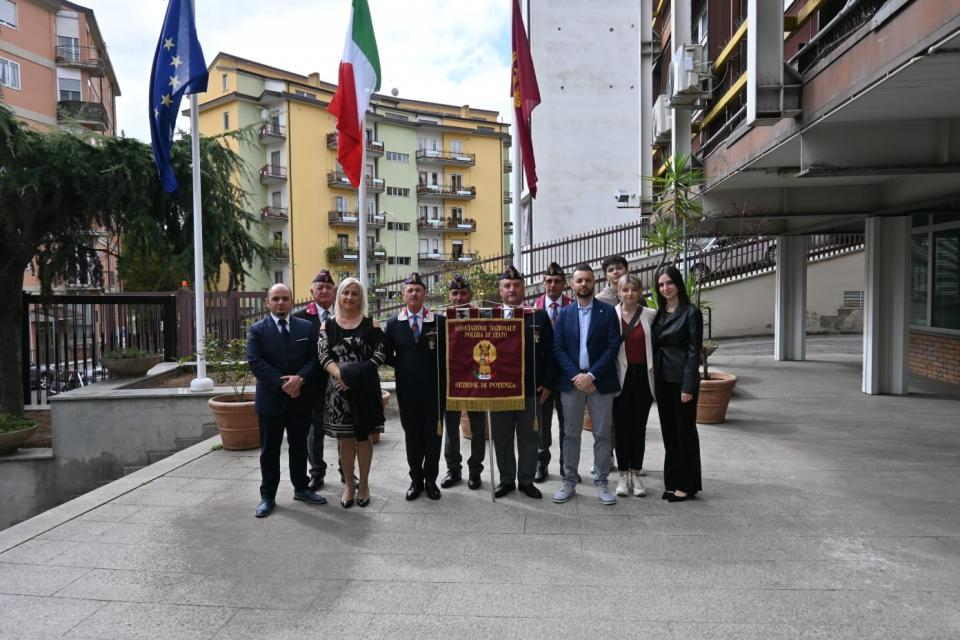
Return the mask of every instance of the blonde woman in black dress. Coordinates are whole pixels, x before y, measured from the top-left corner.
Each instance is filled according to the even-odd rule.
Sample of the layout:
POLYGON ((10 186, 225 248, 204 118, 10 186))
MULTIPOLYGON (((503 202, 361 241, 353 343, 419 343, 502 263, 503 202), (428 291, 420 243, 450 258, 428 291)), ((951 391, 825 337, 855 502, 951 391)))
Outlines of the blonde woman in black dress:
POLYGON ((355 497, 357 506, 366 507, 370 502, 369 475, 372 459, 372 444, 368 434, 383 431, 384 424, 377 370, 385 358, 383 333, 377 321, 367 316, 367 303, 364 289, 357 278, 346 278, 339 284, 334 306, 334 315, 321 326, 318 347, 320 365, 329 375, 325 395, 323 424, 326 435, 339 439, 343 472, 346 478, 353 477, 355 458, 359 463, 359 487, 354 496, 354 484, 347 481, 341 500, 341 507, 352 508, 355 497))

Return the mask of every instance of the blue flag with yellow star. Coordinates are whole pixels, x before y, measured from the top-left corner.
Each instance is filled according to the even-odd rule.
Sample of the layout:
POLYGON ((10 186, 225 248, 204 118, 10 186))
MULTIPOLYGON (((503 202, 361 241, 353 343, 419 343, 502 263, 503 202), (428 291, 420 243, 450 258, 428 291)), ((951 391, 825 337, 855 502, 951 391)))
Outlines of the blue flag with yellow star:
POLYGON ((185 93, 200 93, 207 89, 208 71, 196 33, 193 4, 192 0, 170 0, 155 55, 150 82, 150 99, 149 110, 152 148, 162 186, 166 192, 173 192, 179 187, 170 162, 170 149, 181 99, 185 93))

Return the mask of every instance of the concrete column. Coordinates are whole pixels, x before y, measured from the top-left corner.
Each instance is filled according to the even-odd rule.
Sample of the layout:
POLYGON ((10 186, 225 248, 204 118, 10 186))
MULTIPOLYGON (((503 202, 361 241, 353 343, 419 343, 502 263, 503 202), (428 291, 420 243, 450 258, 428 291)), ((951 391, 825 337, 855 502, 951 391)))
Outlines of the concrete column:
POLYGON ((808 240, 806 236, 788 236, 780 235, 778 239, 777 248, 774 357, 778 361, 797 361, 805 359, 807 264, 808 240))
POLYGON ((864 319, 863 374, 862 392, 869 394, 883 394, 906 395, 909 389, 908 354, 911 252, 911 220, 909 216, 893 217, 874 217, 866 219, 865 250, 865 263, 866 273, 864 319))
POLYGON ((654 44, 659 45, 653 39, 653 3, 642 1, 640 5, 640 72, 639 85, 640 111, 639 163, 641 180, 639 187, 641 215, 648 215, 652 207, 653 195, 653 182, 645 178, 654 175, 653 159, 653 144, 652 109, 656 96, 653 92, 653 70, 654 44))

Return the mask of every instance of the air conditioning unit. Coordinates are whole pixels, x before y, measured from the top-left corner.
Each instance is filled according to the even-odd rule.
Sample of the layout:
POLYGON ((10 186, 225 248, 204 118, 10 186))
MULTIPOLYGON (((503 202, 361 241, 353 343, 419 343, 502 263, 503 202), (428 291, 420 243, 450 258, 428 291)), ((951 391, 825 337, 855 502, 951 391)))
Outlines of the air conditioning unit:
POLYGON ((671 138, 672 128, 672 120, 671 113, 668 107, 669 100, 667 94, 661 94, 654 103, 653 112, 653 132, 655 143, 662 143, 669 142, 671 138))
POLYGON ((669 86, 670 106, 674 108, 698 108, 698 103, 710 99, 712 91, 712 78, 708 62, 705 57, 704 47, 699 44, 684 44, 675 50, 670 66, 669 86))

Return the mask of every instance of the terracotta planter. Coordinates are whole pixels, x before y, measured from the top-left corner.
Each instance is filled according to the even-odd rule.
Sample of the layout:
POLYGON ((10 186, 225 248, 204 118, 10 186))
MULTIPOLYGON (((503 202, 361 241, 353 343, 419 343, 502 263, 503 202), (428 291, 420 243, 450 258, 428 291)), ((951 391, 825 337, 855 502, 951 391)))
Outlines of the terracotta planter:
POLYGON ((583 431, 592 431, 592 421, 588 407, 585 407, 585 412, 583 422, 583 431))
POLYGON ((145 375, 147 371, 158 364, 163 361, 163 355, 158 354, 140 358, 114 359, 109 359, 105 358, 101 360, 101 365, 113 375, 120 378, 131 377, 137 377, 145 375))
POLYGON ((18 447, 28 440, 38 428, 39 425, 35 424, 33 426, 18 430, 0 434, 0 455, 6 455, 14 453, 18 447))
MULTIPOLYGON (((460 431, 464 438, 468 439, 472 439, 472 431, 467 411, 462 411, 460 419, 460 431)), ((490 434, 489 425, 485 425, 485 440, 489 440, 490 434)))
POLYGON ((230 450, 248 450, 260 447, 259 423, 254 407, 254 394, 247 393, 242 396, 242 400, 238 401, 233 394, 218 396, 209 399, 208 403, 214 415, 221 437, 224 448, 230 450))
POLYGON ((716 371, 711 371, 709 380, 701 380, 697 408, 697 422, 704 424, 717 424, 725 422, 727 409, 737 378, 734 374, 716 371))

